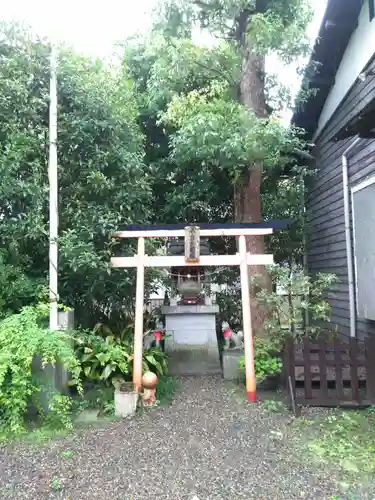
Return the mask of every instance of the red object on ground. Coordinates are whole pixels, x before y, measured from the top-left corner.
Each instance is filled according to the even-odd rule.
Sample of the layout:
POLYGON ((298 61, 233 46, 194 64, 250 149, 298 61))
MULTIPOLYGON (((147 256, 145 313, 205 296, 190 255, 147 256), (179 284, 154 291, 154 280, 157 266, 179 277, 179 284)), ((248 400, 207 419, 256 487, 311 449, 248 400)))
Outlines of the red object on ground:
POLYGON ((154 333, 154 337, 156 341, 161 341, 162 337, 162 332, 160 331, 155 331, 154 333))
POLYGON ((227 330, 224 330, 223 334, 225 339, 226 338, 227 338, 231 336, 231 331, 230 329, 226 329, 227 330))
POLYGON ((247 402, 256 402, 256 395, 255 391, 247 391, 247 402))

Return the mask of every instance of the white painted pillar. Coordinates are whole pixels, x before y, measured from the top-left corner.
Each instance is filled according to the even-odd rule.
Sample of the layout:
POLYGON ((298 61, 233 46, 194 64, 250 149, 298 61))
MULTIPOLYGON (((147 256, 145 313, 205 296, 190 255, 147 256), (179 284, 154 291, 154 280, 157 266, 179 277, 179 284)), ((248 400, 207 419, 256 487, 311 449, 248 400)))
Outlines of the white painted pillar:
POLYGON ((251 320, 250 297, 249 277, 247 260, 246 241, 246 237, 242 234, 239 239, 240 268, 241 288, 242 302, 243 324, 245 359, 245 368, 246 384, 247 402, 256 402, 256 384, 254 366, 254 351, 252 325, 251 320))
POLYGON ((134 338, 134 348, 133 371, 133 382, 137 391, 140 392, 142 383, 142 362, 143 340, 143 323, 144 301, 144 277, 145 269, 144 265, 145 247, 145 241, 143 237, 138 237, 138 244, 137 267, 136 290, 135 319, 134 338))
POLYGON ((57 153, 57 78, 56 74, 57 68, 57 53, 55 45, 53 43, 51 47, 50 66, 50 93, 49 116, 49 212, 49 288, 50 310, 50 330, 58 330, 58 244, 57 240, 58 236, 58 176, 57 153))

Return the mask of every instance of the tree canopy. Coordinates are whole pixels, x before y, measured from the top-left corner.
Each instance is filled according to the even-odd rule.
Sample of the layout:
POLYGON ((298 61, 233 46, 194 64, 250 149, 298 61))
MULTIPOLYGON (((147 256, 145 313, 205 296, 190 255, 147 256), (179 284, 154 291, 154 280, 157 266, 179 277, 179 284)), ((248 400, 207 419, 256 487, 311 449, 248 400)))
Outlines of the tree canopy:
MULTIPOLYGON (((307 170, 296 168, 298 164, 296 152, 305 149, 301 131, 284 125, 281 120, 281 113, 285 108, 286 89, 273 74, 266 75, 265 58, 272 53, 287 63, 307 50, 305 29, 311 17, 311 11, 304 0, 267 1, 191 0, 187 1, 169 0, 160 3, 158 19, 149 38, 139 37, 127 42, 123 63, 136 83, 141 120, 147 139, 146 162, 151 166, 157 180, 153 185, 154 203, 153 216, 157 221, 258 222, 271 215, 275 218, 290 216, 299 224, 303 190, 302 176, 307 170), (198 27, 211 33, 210 44, 197 43, 193 32, 198 27), (287 171, 290 181, 280 179, 287 171)), ((268 248, 283 259, 292 251, 295 259, 301 258, 301 232, 294 225, 289 238, 285 232, 268 240, 268 248)), ((255 253, 264 253, 263 238, 248 238, 248 248, 255 253)), ((265 276, 264 285, 268 286, 264 268, 256 268, 254 272, 265 276)), ((254 316, 260 316, 257 327, 261 329, 262 319, 255 305, 254 316)))
MULTIPOLYGON (((144 139, 138 123, 138 111, 132 83, 123 72, 115 72, 100 62, 81 57, 63 47, 60 51, 58 70, 58 157, 60 234, 59 238, 60 296, 67 305, 75 307, 82 322, 90 323, 92 316, 101 317, 110 308, 113 314, 120 314, 126 306, 126 296, 131 306, 133 278, 131 274, 110 268, 110 256, 115 243, 108 235, 121 223, 144 223, 150 216, 150 188, 148 167, 144 164, 144 139)), ((0 281, 14 271, 23 283, 9 295, 9 290, 3 290, 5 309, 14 309, 24 299, 32 300, 36 293, 44 293, 36 285, 45 285, 48 269, 48 167, 49 44, 45 41, 32 38, 29 33, 15 26, 2 25, 0 48, 1 67, 0 78, 0 135, 2 148, 0 154, 0 186, 1 248, 0 281)))
MULTIPOLYGON (((303 182, 306 169, 298 167, 296 151, 305 150, 301 131, 282 124, 281 113, 289 99, 287 90, 272 73, 266 74, 265 58, 272 53, 287 63, 307 50, 305 31, 311 12, 305 0, 167 0, 160 3, 151 32, 125 40, 121 65, 110 67, 102 61, 82 57, 65 47, 60 47, 58 70, 59 254, 61 300, 76 309, 80 322, 85 325, 105 317, 121 318, 133 303, 134 274, 110 268, 110 257, 114 250, 127 253, 132 251, 131 244, 118 243, 108 236, 120 224, 190 222, 257 222, 264 218, 292 218, 296 223, 291 229, 266 240, 267 247, 282 262, 292 254, 295 261, 301 258, 303 182), (196 30, 208 30, 210 43, 198 43, 196 30)), ((9 293, 0 294, 1 312, 16 310, 45 292, 48 264, 48 141, 49 43, 16 26, 2 24, 0 47, 1 68, 0 77, 0 175, 0 212, 1 224, 0 283, 6 283, 10 276, 17 276, 9 293)), ((225 239, 214 241, 214 252, 233 251, 234 241, 225 239)), ((265 244, 261 238, 249 238, 248 247, 252 252, 263 253, 265 244)), ((266 276, 262 267, 254 271, 266 276)))

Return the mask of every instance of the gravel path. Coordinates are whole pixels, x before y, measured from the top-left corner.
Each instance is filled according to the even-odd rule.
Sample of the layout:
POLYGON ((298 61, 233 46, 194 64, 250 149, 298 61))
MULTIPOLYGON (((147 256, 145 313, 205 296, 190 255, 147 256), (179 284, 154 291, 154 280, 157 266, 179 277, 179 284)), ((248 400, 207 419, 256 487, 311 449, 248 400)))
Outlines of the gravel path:
POLYGON ((265 412, 260 405, 246 405, 219 377, 199 377, 182 379, 179 393, 172 406, 142 413, 130 421, 112 423, 102 428, 89 428, 78 432, 73 436, 36 448, 26 444, 11 445, 0 450, 0 500, 6 500, 192 500, 195 494, 199 500, 256 500, 329 499, 332 494, 329 478, 318 478, 306 470, 290 448, 287 435, 290 416, 265 412))

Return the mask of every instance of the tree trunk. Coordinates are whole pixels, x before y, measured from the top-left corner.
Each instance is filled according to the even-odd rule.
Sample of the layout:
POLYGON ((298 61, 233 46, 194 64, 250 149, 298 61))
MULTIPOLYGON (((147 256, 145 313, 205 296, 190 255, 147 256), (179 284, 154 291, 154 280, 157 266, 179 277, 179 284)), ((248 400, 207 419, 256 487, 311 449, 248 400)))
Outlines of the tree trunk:
MULTIPOLYGON (((259 118, 266 116, 264 84, 265 66, 265 57, 254 53, 242 32, 239 37, 243 60, 239 94, 240 102, 246 107, 254 111, 259 118)), ((244 223, 261 222, 261 188, 263 165, 259 162, 249 166, 248 172, 241 182, 235 189, 234 201, 235 209, 235 221, 244 223)), ((260 336, 264 335, 264 324, 266 313, 261 307, 255 297, 259 288, 252 283, 251 288, 251 302, 252 324, 255 333, 260 336)), ((270 288, 271 283, 265 266, 251 266, 250 271, 251 276, 259 275, 259 283, 261 287, 270 288)), ((247 249, 253 253, 265 253, 264 237, 255 236, 247 238, 247 249)))

